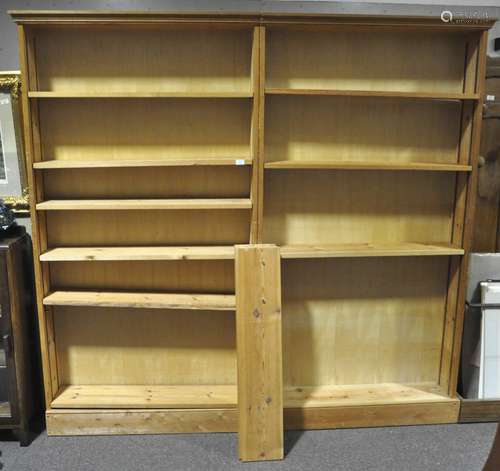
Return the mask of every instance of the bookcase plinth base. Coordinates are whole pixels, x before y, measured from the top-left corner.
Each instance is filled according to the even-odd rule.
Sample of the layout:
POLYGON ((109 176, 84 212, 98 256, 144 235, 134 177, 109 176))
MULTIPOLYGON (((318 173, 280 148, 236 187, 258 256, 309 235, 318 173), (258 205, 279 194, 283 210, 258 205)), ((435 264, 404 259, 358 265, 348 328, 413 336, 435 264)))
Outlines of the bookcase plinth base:
MULTIPOLYGON (((203 433, 214 432, 236 432, 238 428, 238 410, 228 409, 183 409, 133 410, 111 409, 100 410, 50 409, 46 412, 48 436, 145 434, 203 433)), ((299 408, 285 409, 284 414, 285 430, 299 430, 393 426, 457 423, 460 404, 457 398, 444 398, 442 402, 419 404, 387 404, 383 405, 313 408, 299 408)))

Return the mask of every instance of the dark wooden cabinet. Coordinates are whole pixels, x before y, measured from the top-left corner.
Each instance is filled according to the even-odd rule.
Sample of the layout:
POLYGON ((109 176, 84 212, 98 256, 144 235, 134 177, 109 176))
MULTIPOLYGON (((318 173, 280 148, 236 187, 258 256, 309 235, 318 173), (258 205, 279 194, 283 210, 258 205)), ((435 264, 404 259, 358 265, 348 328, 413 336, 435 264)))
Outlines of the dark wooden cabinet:
POLYGON ((29 426, 35 412, 38 408, 38 397, 35 378, 36 343, 33 337, 35 314, 33 291, 30 238, 23 229, 18 226, 0 238, 0 428, 14 430, 22 446, 30 442, 29 426))

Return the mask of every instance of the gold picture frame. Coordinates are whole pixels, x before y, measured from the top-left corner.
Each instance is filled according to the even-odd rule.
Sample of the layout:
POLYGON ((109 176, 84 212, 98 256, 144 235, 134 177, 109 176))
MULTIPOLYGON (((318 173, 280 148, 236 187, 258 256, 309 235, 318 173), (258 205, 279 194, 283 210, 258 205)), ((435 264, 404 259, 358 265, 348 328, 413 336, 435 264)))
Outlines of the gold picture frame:
POLYGON ((0 121, 0 136, 1 162, 2 168, 5 172, 6 166, 5 143, 9 141, 9 152, 17 154, 17 159, 11 158, 12 162, 7 163, 12 167, 17 166, 17 168, 11 168, 15 182, 5 195, 5 191, 0 194, 0 199, 13 210, 16 215, 27 215, 29 212, 29 192, 24 151, 23 120, 21 102, 21 89, 22 85, 20 72, 16 71, 8 71, 4 72, 0 72, 0 101, 5 101, 4 105, 10 105, 12 118, 8 117, 9 122, 6 130, 2 130, 2 124, 0 121), (1 135, 3 131, 8 135, 1 135), (6 101, 5 95, 8 96, 6 101))

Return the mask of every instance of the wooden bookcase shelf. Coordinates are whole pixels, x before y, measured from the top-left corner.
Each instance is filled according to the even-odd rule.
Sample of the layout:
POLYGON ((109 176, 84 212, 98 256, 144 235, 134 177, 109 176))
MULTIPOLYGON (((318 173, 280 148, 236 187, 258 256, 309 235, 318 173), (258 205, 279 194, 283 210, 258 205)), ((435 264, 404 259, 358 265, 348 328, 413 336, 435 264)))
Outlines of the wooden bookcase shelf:
POLYGON ((446 24, 436 19, 279 16, 21 12, 12 14, 19 25, 24 83, 23 96, 33 220, 38 307, 49 434, 236 431, 240 414, 240 456, 244 459, 280 458, 283 429, 444 423, 457 422, 459 405, 456 394, 466 276, 476 183, 488 24, 446 24), (269 431, 264 445, 259 430, 269 431))
MULTIPOLYGON (((85 408, 96 409, 121 408, 125 409, 142 408, 237 408, 237 385, 174 385, 170 386, 158 385, 83 385, 63 387, 52 403, 52 408, 85 408)), ((446 398, 434 384, 408 385, 385 383, 379 384, 343 386, 314 388, 306 387, 287 389, 284 394, 284 405, 285 409, 304 408, 341 407, 346 406, 355 407, 379 405, 416 403, 415 404, 444 402, 446 398)))
POLYGON ((415 384, 411 385, 388 383, 380 383, 378 384, 368 384, 290 388, 285 390, 284 404, 286 408, 311 408, 357 406, 370 406, 377 405, 440 402, 446 401, 447 397, 440 391, 438 386, 430 383, 415 384))
MULTIPOLYGON (((234 247, 229 247, 208 246, 206 247, 70 247, 54 248, 41 255, 40 260, 44 262, 87 261, 120 261, 143 260, 221 260, 234 259, 234 247)), ((430 256, 463 255, 464 251, 462 248, 447 244, 408 243, 383 243, 311 245, 285 245, 280 248, 281 258, 324 258, 357 257, 410 256, 430 256)))
POLYGON ((86 160, 82 161, 68 160, 49 160, 34 163, 32 168, 42 170, 65 169, 111 168, 144 167, 162 167, 205 166, 229 166, 252 165, 252 158, 225 158, 221 159, 213 158, 185 158, 183 159, 131 160, 86 160))
POLYGON ((181 294, 159 293, 111 292, 79 291, 55 291, 44 298, 43 304, 47 306, 77 306, 100 307, 146 308, 155 309, 175 309, 218 310, 235 311, 235 295, 208 294, 181 294))
POLYGON ((172 210, 227 209, 249 209, 253 206, 250 198, 245 199, 163 199, 111 200, 52 200, 41 202, 36 205, 36 209, 45 211, 56 210, 163 210, 172 210))
POLYGON ((352 244, 308 245, 286 245, 281 247, 280 252, 283 259, 319 258, 364 257, 384 257, 417 256, 441 256, 464 255, 464 249, 447 244, 431 244, 402 242, 404 243, 378 243, 352 244))
POLYGON ((119 408, 123 409, 144 408, 171 408, 175 409, 192 408, 236 408, 237 403, 236 386, 231 385, 92 385, 64 386, 50 405, 54 408, 73 408, 94 409, 119 408))
POLYGON ((62 92, 42 91, 32 91, 28 93, 28 98, 203 98, 253 98, 253 92, 226 92, 222 91, 218 92, 195 91, 179 92, 97 92, 76 92, 66 91, 62 92))
POLYGON ((375 161, 371 162, 342 161, 327 160, 313 161, 285 160, 265 163, 264 168, 269 169, 283 170, 290 169, 320 169, 343 170, 376 170, 409 171, 419 170, 422 171, 443 171, 470 172, 473 168, 469 165, 464 165, 448 163, 418 162, 410 162, 406 163, 375 161))
POLYGON ((146 260, 221 260, 234 259, 234 246, 176 247, 164 247, 152 246, 150 247, 61 247, 51 249, 40 255, 40 261, 45 262, 88 261, 132 261, 137 260, 141 261, 146 260))
POLYGON ((480 100, 479 94, 451 93, 412 92, 385 91, 365 90, 341 90, 294 88, 266 88, 265 93, 269 95, 308 95, 331 96, 362 97, 398 98, 407 99, 446 100, 480 100))

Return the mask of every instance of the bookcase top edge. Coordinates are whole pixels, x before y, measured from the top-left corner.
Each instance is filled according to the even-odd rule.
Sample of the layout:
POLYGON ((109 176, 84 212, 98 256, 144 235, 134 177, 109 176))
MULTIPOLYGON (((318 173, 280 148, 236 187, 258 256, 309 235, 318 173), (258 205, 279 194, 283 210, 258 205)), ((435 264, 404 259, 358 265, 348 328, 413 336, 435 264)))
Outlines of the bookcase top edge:
POLYGON ((440 17, 432 16, 408 16, 361 14, 357 15, 349 14, 314 13, 258 12, 182 11, 86 10, 9 10, 8 13, 17 24, 84 24, 119 23, 208 22, 249 23, 266 25, 294 23, 315 24, 334 24, 358 26, 430 26, 456 30, 488 30, 495 22, 497 18, 489 18, 476 21, 456 23, 452 22, 443 22, 440 17))

